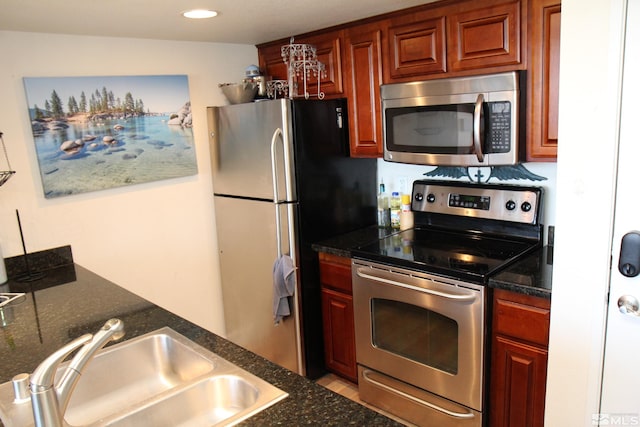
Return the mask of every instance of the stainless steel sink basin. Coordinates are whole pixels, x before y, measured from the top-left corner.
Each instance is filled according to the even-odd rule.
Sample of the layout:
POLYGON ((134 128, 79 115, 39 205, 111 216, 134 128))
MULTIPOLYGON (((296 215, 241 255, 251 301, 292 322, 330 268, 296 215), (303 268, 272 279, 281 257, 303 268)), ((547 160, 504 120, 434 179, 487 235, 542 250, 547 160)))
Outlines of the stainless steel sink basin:
POLYGON ((136 427, 144 425, 191 426, 196 427, 217 425, 223 422, 225 424, 239 421, 232 417, 242 414, 245 419, 243 411, 253 406, 260 395, 260 391, 245 379, 236 375, 219 375, 201 381, 178 393, 151 406, 140 410, 120 420, 115 420, 107 425, 112 426, 123 427, 127 426, 136 427))
MULTIPOLYGON (((231 425, 245 419, 284 398, 288 394, 200 346, 169 328, 163 328, 151 333, 111 346, 99 352, 86 369, 72 394, 65 416, 65 421, 72 426, 182 426, 231 425)), ((12 383, 0 384, 0 417, 6 427, 34 425, 30 401, 15 404, 12 383)), ((62 364, 57 373, 63 372, 66 364, 62 364)))

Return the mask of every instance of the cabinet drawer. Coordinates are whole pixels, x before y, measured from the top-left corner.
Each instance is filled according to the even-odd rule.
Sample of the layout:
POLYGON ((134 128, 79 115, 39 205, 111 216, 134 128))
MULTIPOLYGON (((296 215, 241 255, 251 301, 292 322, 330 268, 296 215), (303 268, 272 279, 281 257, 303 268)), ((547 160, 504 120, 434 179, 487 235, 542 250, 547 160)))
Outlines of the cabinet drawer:
POLYGON ((320 281, 322 286, 331 288, 352 295, 351 259, 346 257, 342 257, 322 252, 319 253, 320 277, 320 281))
POLYGON ((528 296, 506 291, 499 290, 495 290, 494 294, 493 315, 493 320, 494 334, 498 334, 505 335, 524 340, 546 347, 548 346, 549 336, 550 314, 550 301, 542 298, 528 296))

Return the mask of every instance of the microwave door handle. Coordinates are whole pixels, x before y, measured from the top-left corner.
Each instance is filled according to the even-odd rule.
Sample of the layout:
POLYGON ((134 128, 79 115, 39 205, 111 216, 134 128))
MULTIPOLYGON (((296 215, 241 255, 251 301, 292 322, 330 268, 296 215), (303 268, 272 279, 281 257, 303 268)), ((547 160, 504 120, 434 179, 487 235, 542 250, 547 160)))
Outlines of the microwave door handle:
POLYGON ((475 153, 478 160, 481 164, 484 160, 484 154, 482 151, 482 138, 481 131, 482 111, 482 107, 484 100, 484 94, 479 94, 476 101, 474 110, 473 121, 473 144, 475 153))

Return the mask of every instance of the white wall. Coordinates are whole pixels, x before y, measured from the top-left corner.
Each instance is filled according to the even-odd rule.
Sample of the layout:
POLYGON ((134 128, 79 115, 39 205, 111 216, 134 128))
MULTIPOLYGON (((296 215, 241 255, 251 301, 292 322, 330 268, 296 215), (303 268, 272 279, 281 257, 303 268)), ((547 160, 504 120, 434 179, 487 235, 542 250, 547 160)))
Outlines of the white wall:
POLYGON ((220 291, 205 106, 225 104, 225 100, 218 87, 218 83, 238 81, 243 77, 245 67, 258 61, 255 46, 241 45, 72 36, 13 32, 0 32, 0 94, 0 123, 12 168, 18 172, 0 190, 0 246, 5 257, 22 254, 22 250, 15 211, 19 209, 28 252, 70 244, 77 263, 118 284, 214 332, 223 334, 224 328, 220 291), (193 115, 198 174, 194 176, 52 199, 44 199, 28 115, 22 77, 128 75, 156 75, 160 74, 188 74, 193 115))
POLYGON ((593 415, 598 413, 599 407, 603 341, 610 270, 614 194, 616 175, 618 93, 622 21, 621 0, 586 1, 582 0, 563 0, 561 44, 558 177, 557 181, 556 240, 554 259, 553 285, 545 426, 593 426, 593 415))

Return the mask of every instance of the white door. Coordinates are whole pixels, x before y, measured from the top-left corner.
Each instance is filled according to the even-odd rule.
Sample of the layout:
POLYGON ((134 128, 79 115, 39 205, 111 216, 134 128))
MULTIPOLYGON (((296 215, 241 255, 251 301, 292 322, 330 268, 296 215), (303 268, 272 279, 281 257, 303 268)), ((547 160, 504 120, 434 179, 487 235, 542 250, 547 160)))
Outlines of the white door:
POLYGON ((640 0, 628 0, 621 111, 618 181, 616 193, 615 218, 611 278, 604 362, 602 397, 600 413, 593 417, 593 425, 640 425, 640 309, 640 256, 632 252, 640 253, 640 188, 638 184, 640 176, 638 169, 640 165, 640 133, 638 129, 640 122, 640 0), (624 238, 626 255, 621 261, 621 247, 624 238))

